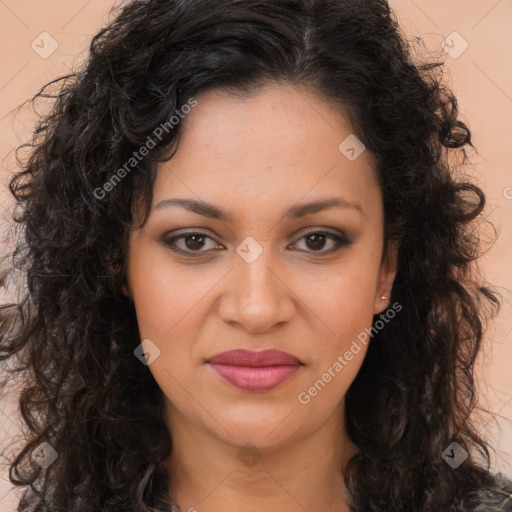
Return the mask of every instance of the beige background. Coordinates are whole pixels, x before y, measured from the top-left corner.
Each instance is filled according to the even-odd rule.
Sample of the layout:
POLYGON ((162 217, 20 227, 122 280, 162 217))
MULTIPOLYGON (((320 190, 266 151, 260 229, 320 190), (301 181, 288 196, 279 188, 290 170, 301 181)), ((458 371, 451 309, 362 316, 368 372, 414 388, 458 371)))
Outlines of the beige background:
MULTIPOLYGON (((486 337, 486 346, 479 363, 480 387, 493 414, 482 418, 481 431, 492 440, 496 449, 493 461, 494 467, 512 477, 512 267, 509 262, 512 243, 512 17, 512 0, 391 0, 390 4, 397 14, 408 37, 415 35, 422 37, 433 58, 442 55, 447 67, 446 78, 457 96, 462 119, 469 125, 478 154, 469 152, 475 165, 473 171, 476 179, 487 194, 489 219, 496 225, 501 237, 481 261, 489 281, 497 286, 504 299, 502 311, 486 337), (446 37, 446 53, 440 48, 446 37)), ((0 0, 0 130, 2 145, 0 149, 0 177, 4 185, 15 166, 12 150, 27 139, 36 116, 25 108, 15 115, 14 109, 33 94, 46 82, 66 73, 83 60, 90 39, 107 19, 108 9, 116 3, 109 0, 0 0)), ((13 446, 11 437, 18 431, 16 409, 13 400, 0 406, 0 448, 13 446)), ((5 512, 14 510, 15 497, 3 466, 0 471, 0 509, 5 512)), ((3 184, 0 188, 0 220, 8 227, 8 211, 12 204, 3 184)), ((9 245, 0 252, 13 248, 9 245)))

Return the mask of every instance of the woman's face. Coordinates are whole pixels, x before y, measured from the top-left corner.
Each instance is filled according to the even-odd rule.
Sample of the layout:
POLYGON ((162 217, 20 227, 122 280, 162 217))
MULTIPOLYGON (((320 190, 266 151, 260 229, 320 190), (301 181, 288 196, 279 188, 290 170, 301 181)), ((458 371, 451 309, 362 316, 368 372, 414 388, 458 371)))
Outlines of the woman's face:
POLYGON ((149 368, 166 398, 167 419, 171 430, 181 424, 234 445, 276 446, 300 441, 328 425, 341 425, 344 412, 344 395, 359 370, 367 348, 360 335, 372 326, 373 315, 386 309, 394 275, 393 259, 381 266, 383 246, 383 202, 369 152, 354 143, 351 127, 336 108, 311 92, 291 86, 272 86, 247 99, 235 98, 220 90, 204 92, 182 122, 182 136, 175 156, 158 167, 151 214, 144 228, 131 230, 128 257, 128 285, 134 301, 143 348, 148 355, 149 368), (236 358, 213 364, 213 356, 236 348, 257 352, 275 348, 301 361, 270 359, 257 369, 236 358), (304 208, 309 204, 331 200, 333 205, 304 208), (187 233, 193 237, 170 239, 187 233), (177 198, 188 203, 172 203, 177 198))

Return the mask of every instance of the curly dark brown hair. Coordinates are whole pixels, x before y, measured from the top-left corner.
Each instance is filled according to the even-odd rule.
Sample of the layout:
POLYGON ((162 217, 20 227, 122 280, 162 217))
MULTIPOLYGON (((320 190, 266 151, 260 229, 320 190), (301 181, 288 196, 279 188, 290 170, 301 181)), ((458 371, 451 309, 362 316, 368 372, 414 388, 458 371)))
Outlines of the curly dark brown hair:
POLYGON ((27 283, 19 300, 0 308, 0 361, 17 361, 8 373, 25 375, 18 406, 26 429, 26 445, 12 457, 9 474, 12 484, 25 487, 18 511, 56 512, 169 511, 174 503, 168 492, 169 476, 163 464, 172 451, 172 438, 164 420, 162 393, 147 367, 133 355, 140 341, 133 302, 121 292, 126 279, 127 238, 137 203, 148 216, 157 164, 172 157, 179 141, 180 123, 165 131, 159 143, 106 193, 97 193, 161 125, 165 125, 197 93, 221 87, 245 95, 271 82, 306 86, 343 107, 358 137, 376 158, 385 210, 384 241, 399 240, 398 268, 391 299, 404 306, 389 328, 377 332, 360 370, 346 395, 346 424, 349 437, 358 450, 347 466, 345 477, 353 512, 429 512, 472 510, 477 504, 498 502, 512 490, 490 472, 489 448, 469 416, 478 404, 473 369, 488 321, 500 310, 499 293, 484 283, 475 263, 483 252, 478 226, 483 219, 484 193, 448 158, 455 153, 468 160, 464 145, 472 145, 468 127, 458 119, 457 99, 442 80, 443 62, 418 62, 386 0, 133 0, 111 11, 115 16, 93 37, 88 58, 79 70, 48 83, 31 100, 51 98, 51 108, 39 119, 32 141, 16 149, 20 168, 8 185, 17 205, 14 227, 17 242, 1 280, 5 286, 10 273, 20 269, 27 283), (446 463, 440 454, 454 441, 470 454, 456 470, 446 463), (30 454, 45 441, 59 454, 47 469, 34 462, 30 454), (19 159, 20 150, 29 150, 26 159, 19 159))

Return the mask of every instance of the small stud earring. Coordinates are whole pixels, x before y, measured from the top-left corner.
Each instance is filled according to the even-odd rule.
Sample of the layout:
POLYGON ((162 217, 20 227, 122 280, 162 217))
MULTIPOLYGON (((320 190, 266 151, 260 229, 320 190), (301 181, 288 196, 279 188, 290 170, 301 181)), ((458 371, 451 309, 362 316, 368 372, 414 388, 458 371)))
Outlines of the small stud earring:
POLYGON ((381 298, 385 300, 389 300, 390 299, 384 296, 381 296, 381 298))

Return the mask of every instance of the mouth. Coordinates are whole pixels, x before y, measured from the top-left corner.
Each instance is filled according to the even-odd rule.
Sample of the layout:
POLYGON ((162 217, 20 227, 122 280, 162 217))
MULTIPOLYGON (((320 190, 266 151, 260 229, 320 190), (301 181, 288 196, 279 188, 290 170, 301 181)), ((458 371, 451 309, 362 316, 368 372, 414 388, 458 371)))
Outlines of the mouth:
POLYGON ((304 365, 299 359, 292 355, 278 350, 267 350, 257 352, 239 349, 220 353, 210 358, 207 362, 217 375, 236 388, 250 392, 264 392, 274 389, 290 380, 304 365))

